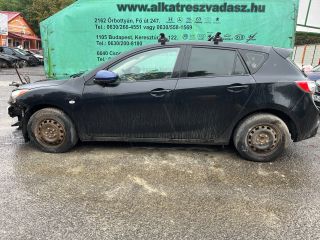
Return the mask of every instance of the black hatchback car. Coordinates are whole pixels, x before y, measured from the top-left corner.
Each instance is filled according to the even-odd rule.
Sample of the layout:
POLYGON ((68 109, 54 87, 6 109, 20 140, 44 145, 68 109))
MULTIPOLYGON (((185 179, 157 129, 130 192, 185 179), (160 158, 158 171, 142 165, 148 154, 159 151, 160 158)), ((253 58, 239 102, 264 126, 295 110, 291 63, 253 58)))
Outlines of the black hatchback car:
POLYGON ((23 86, 13 91, 10 101, 9 113, 11 117, 18 117, 25 139, 30 140, 43 151, 55 153, 65 152, 72 148, 79 141, 118 141, 171 142, 222 145, 233 143, 240 155, 246 159, 256 161, 271 161, 278 157, 292 140, 296 142, 315 136, 319 123, 319 114, 312 97, 315 87, 289 59, 290 51, 272 47, 225 43, 215 45, 209 42, 180 42, 164 45, 151 45, 142 47, 121 55, 94 70, 67 80, 60 81, 54 80, 37 82, 23 86))

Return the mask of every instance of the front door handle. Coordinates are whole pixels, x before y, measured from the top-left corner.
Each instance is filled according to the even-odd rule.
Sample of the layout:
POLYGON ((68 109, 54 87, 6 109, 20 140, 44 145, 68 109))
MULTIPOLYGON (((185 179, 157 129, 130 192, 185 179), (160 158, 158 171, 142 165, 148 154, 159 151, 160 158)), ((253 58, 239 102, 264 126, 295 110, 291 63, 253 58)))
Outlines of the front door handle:
POLYGON ((168 93, 172 91, 173 90, 168 89, 158 88, 153 90, 150 92, 150 96, 151 95, 155 97, 162 97, 166 95, 168 93))
POLYGON ((237 93, 245 90, 249 88, 249 86, 247 85, 237 84, 233 84, 235 85, 229 85, 231 86, 227 87, 227 90, 230 92, 237 93))

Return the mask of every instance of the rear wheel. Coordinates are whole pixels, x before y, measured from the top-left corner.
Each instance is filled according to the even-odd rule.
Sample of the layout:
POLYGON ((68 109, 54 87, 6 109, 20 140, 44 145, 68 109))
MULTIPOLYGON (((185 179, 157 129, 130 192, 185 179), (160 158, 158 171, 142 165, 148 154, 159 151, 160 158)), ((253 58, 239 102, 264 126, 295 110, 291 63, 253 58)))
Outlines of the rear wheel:
POLYGON ((241 156, 248 160, 262 162, 266 162, 274 160, 282 154, 285 149, 289 144, 291 142, 290 135, 288 128, 284 122, 279 118, 271 114, 255 114, 243 120, 236 129, 234 135, 234 144, 237 150, 241 156))
POLYGON ((38 111, 32 115, 28 123, 28 133, 32 143, 42 150, 46 152, 55 153, 61 153, 67 151, 77 144, 78 138, 74 125, 68 116, 60 110, 52 108, 46 108, 38 111))

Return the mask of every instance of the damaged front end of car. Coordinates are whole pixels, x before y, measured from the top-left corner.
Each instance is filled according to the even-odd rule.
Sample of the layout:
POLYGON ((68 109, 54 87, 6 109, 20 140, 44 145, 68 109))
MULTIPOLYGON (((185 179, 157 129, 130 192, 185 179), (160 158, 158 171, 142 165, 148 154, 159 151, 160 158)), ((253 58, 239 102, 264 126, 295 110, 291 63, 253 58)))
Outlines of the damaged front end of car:
POLYGON ((17 88, 12 91, 12 92, 8 102, 9 103, 8 112, 9 116, 13 118, 17 117, 18 121, 12 125, 10 126, 14 127, 18 127, 19 130, 22 130, 23 136, 25 140, 26 141, 30 140, 28 138, 26 123, 25 118, 26 112, 25 108, 17 99, 25 94, 30 91, 30 89, 23 87, 26 85, 30 83, 30 78, 27 76, 21 76, 16 66, 15 65, 15 69, 20 82, 14 82, 14 81, 9 85, 17 88))
POLYGON ((24 106, 16 101, 15 97, 19 92, 19 96, 20 96, 28 92, 28 89, 14 89, 12 93, 9 100, 8 115, 12 118, 18 117, 17 118, 17 122, 11 125, 13 127, 18 127, 19 130, 22 130, 23 136, 26 142, 29 141, 28 135, 27 132, 26 110, 24 106))

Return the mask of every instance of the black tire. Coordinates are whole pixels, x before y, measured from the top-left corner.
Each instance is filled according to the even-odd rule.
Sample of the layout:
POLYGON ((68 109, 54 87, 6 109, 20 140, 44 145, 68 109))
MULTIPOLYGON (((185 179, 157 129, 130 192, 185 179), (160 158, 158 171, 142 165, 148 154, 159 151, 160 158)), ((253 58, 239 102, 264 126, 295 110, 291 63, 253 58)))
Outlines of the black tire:
POLYGON ((26 60, 22 60, 22 68, 25 67, 29 66, 28 62, 26 60))
POLYGON ((2 59, 0 59, 0 68, 9 68, 9 63, 6 61, 2 59))
POLYGON ((291 142, 290 134, 287 126, 281 119, 274 115, 270 114, 256 114, 248 117, 241 121, 238 126, 235 130, 233 138, 234 143, 235 147, 241 156, 246 159, 251 161, 264 162, 268 162, 274 160, 281 155, 291 142))
POLYGON ((31 141, 34 145, 40 149, 45 152, 54 153, 61 153, 66 152, 76 145, 78 141, 78 136, 74 125, 69 117, 65 113, 60 110, 53 108, 44 108, 34 113, 30 118, 28 122, 27 128, 29 137, 31 141))
POLYGON ((18 67, 21 68, 25 67, 24 66, 24 62, 23 61, 19 61, 18 63, 18 67))

